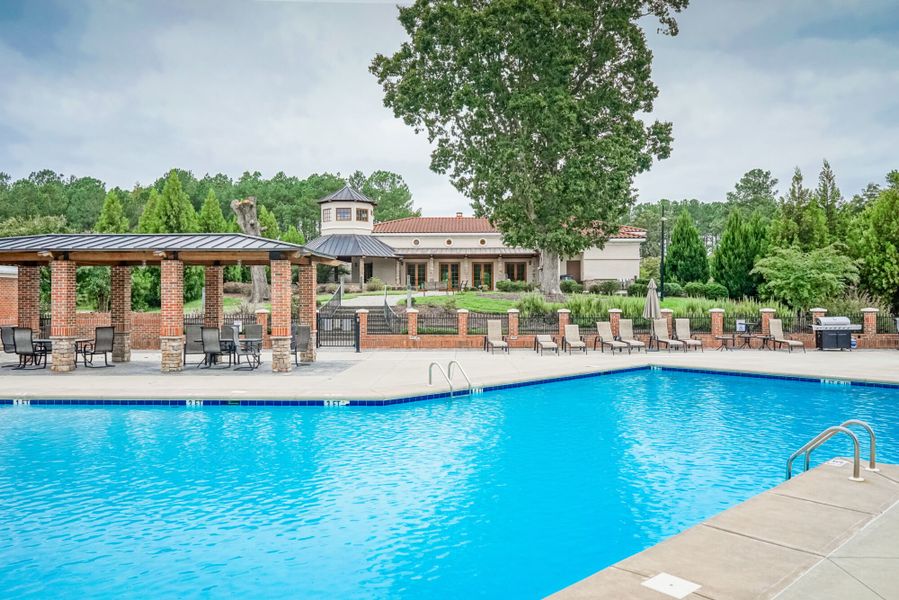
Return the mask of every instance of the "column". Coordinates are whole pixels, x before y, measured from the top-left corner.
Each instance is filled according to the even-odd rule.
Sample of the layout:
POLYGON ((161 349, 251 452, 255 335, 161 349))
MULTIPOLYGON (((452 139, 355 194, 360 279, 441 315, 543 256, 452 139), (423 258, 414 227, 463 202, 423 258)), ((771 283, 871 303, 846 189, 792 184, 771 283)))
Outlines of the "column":
POLYGON ((812 325, 815 319, 825 317, 828 309, 820 308, 813 308, 809 310, 812 320, 812 325))
POLYGON ((68 372, 75 369, 76 307, 76 263, 68 260, 52 260, 51 265, 51 325, 52 357, 51 370, 55 372, 68 372))
POLYGON ((17 323, 19 327, 26 327, 32 329, 37 338, 40 334, 40 266, 19 266, 18 271, 18 296, 17 323))
POLYGON ((411 338, 417 338, 418 334, 417 329, 418 314, 419 310, 413 308, 406 310, 407 324, 407 335, 411 338))
POLYGON ((717 308, 709 309, 711 325, 710 328, 710 333, 712 337, 724 335, 724 309, 717 308))
POLYGON ((223 266, 205 266, 205 292, 204 315, 204 325, 208 327, 222 328, 224 320, 223 309, 223 266))
POLYGON ((131 306, 131 268, 127 266, 112 266, 110 277, 110 302, 111 324, 115 329, 115 334, 113 342, 112 362, 129 362, 131 355, 131 331, 132 327, 131 306))
POLYGON ((271 285, 271 326, 272 368, 273 372, 290 372, 292 367, 290 347, 291 335, 291 263, 279 255, 270 259, 271 285))
POLYGON ((357 309, 355 313, 357 315, 359 331, 360 350, 367 347, 367 341, 368 329, 367 324, 369 311, 366 309, 357 309))
POLYGON ((670 338, 673 330, 673 309, 667 309, 667 308, 660 311, 662 316, 666 321, 667 329, 667 334, 670 338))
POLYGON ((271 348, 271 342, 269 333, 270 311, 263 308, 259 308, 254 311, 256 322, 256 324, 261 326, 262 348, 265 349, 271 348))
POLYGON ((520 315, 518 309, 507 309, 508 319, 508 334, 511 340, 517 339, 519 332, 520 315))
POLYGON ((161 263, 161 273, 160 294, 161 298, 160 327, 161 372, 180 372, 183 368, 184 325, 183 286, 183 277, 184 267, 182 261, 177 259, 163 259, 161 263))
POLYGON ((770 334, 770 321, 775 313, 775 309, 767 308, 760 309, 761 330, 761 334, 766 336, 770 334))
POLYGON ((299 325, 310 327, 311 333, 309 346, 304 349, 300 348, 301 358, 304 362, 314 362, 316 358, 316 342, 317 330, 316 307, 316 265, 303 265, 298 267, 298 311, 297 318, 299 325))
POLYGON ((459 336, 464 336, 468 335, 468 325, 469 311, 466 309, 457 309, 457 328, 459 336))
POLYGON ((608 312, 611 327, 612 335, 617 338, 620 334, 620 322, 622 311, 621 309, 609 309, 608 312))
POLYGON ((865 335, 875 335, 877 328, 877 316, 880 309, 874 308, 866 308, 861 311, 863 314, 863 328, 862 333, 865 335))
POLYGON ((558 334, 560 338, 564 337, 565 333, 565 328, 570 322, 570 310, 566 309, 560 309, 557 311, 558 315, 558 325, 559 329, 558 334))

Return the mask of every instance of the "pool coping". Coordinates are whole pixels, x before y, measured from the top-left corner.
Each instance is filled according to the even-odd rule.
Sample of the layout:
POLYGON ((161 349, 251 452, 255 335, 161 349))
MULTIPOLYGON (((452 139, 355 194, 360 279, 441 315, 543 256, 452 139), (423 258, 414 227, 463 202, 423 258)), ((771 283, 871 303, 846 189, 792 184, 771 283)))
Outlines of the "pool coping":
MULTIPOLYGON (((363 397, 336 399, 310 398, 257 398, 253 399, 212 397, 170 398, 136 397, 101 397, 97 398, 71 397, 16 397, 0 398, 0 405, 71 406, 254 406, 272 407, 277 406, 300 407, 306 406, 327 407, 378 407, 441 399, 465 398, 469 396, 469 391, 442 391, 433 393, 381 398, 363 397)), ((757 378, 837 385, 845 385, 899 390, 899 383, 866 379, 854 379, 843 377, 832 377, 826 378, 799 374, 791 375, 761 371, 725 369, 658 364, 652 363, 641 365, 597 370, 591 369, 583 372, 549 377, 526 378, 472 388, 471 395, 500 390, 648 370, 680 372, 736 377, 757 378)))

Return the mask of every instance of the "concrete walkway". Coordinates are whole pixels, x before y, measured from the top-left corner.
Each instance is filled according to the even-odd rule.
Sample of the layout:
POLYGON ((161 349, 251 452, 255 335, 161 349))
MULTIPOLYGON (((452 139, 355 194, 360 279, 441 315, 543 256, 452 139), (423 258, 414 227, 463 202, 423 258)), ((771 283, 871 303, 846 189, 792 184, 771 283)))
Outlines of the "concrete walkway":
MULTIPOLYGON (((350 307, 364 308, 379 307, 383 306, 383 294, 378 295, 359 296, 343 299, 341 306, 350 307)), ((428 296, 429 297, 453 295, 451 292, 432 291, 428 292, 417 291, 412 293, 412 298, 428 296)), ((388 302, 393 306, 407 297, 405 293, 401 294, 388 294, 388 302)))

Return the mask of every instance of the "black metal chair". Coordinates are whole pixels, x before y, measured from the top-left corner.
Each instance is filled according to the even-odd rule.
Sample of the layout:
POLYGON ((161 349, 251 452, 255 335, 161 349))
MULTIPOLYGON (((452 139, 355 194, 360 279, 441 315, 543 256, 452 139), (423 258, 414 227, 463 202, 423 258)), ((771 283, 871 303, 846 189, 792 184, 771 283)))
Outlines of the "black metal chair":
POLYGON ((303 326, 293 325, 291 329, 291 342, 290 349, 293 354, 296 366, 305 366, 311 363, 299 361, 299 356, 308 348, 311 337, 311 327, 307 326, 303 326))
POLYGON ((244 333, 245 337, 249 338, 260 339, 263 337, 262 325, 258 324, 248 324, 244 326, 244 333))
POLYGON ((223 350, 228 352, 232 359, 236 356, 236 350, 239 343, 238 327, 234 325, 226 325, 221 328, 220 338, 223 350))
POLYGON ((15 369, 25 369, 29 370, 33 369, 46 368, 47 364, 47 349, 45 345, 41 344, 35 344, 33 340, 33 331, 29 328, 17 327, 13 329, 15 351, 19 358, 19 362, 15 369), (28 367, 29 364, 33 366, 28 367))
MULTIPOLYGON (((185 342, 183 352, 183 363, 187 365, 187 356, 192 354, 197 355, 203 354, 205 358, 201 336, 201 327, 198 325, 189 325, 185 327, 185 342)), ((200 361, 196 366, 204 365, 204 361, 200 361)))
POLYGON ((115 329, 109 326, 95 328, 95 341, 86 343, 82 346, 81 351, 84 366, 91 368, 100 368, 115 367, 108 362, 108 354, 113 351, 113 344, 115 329), (103 354, 104 364, 102 367, 93 365, 94 356, 103 354))
MULTIPOLYGON (((226 354, 221 341, 220 332, 217 327, 201 327, 201 337, 203 352, 206 358, 203 364, 208 368, 213 368, 222 357, 226 354)), ((232 363, 231 358, 231 354, 227 352, 228 358, 228 365, 223 365, 217 368, 230 368, 232 363)))
MULTIPOLYGON (((14 338, 13 327, 2 327, 0 330, 0 339, 2 339, 2 344, 3 352, 7 354, 16 354, 15 349, 15 342, 14 338)), ((17 362, 12 364, 3 365, 3 368, 13 368, 17 366, 17 362)))

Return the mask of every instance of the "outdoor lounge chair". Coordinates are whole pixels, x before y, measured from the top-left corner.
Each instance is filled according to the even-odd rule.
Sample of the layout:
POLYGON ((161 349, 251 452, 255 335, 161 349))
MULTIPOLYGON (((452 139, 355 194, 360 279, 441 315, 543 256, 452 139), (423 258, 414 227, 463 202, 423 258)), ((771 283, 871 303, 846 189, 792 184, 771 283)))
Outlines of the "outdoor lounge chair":
POLYGON ((627 343, 615 339, 612 333, 611 323, 607 321, 596 322, 597 334, 594 343, 593 349, 596 349, 598 343, 603 353, 605 347, 609 347, 613 355, 616 348, 620 352, 627 348, 630 355, 630 347, 627 343))
POLYGON ((790 352, 792 352, 793 347, 797 347, 802 348, 805 354, 805 348, 804 343, 798 340, 789 339, 784 335, 782 321, 781 319, 771 319, 769 322, 769 330, 770 336, 774 349, 776 349, 780 346, 787 346, 790 352))
POLYGON ((89 342, 84 344, 81 350, 84 366, 91 368, 96 368, 115 367, 108 362, 108 353, 112 353, 115 328, 110 326, 95 328, 95 338, 93 342, 89 342), (93 358, 99 354, 103 354, 104 363, 103 367, 93 365, 93 358))
POLYGON ((586 355, 587 351, 587 345, 579 332, 579 326, 575 324, 565 325, 565 331, 563 339, 562 351, 566 350, 566 348, 570 355, 574 349, 583 350, 586 355))
POLYGON ((502 334, 502 324, 500 320, 487 320, 487 334, 485 337, 484 345, 485 351, 491 351, 493 354, 497 348, 509 353, 509 345, 502 334))
POLYGON ((554 351, 558 356, 559 352, 559 345, 556 343, 551 335, 535 335, 535 351, 542 355, 544 350, 549 350, 554 351))
MULTIPOLYGON (((187 365, 187 355, 204 355, 203 346, 201 336, 201 326, 197 325, 189 325, 185 327, 185 342, 183 352, 183 363, 187 365)), ((202 361, 196 365, 198 366, 203 365, 202 361)))
POLYGON ((220 331, 217 327, 201 327, 201 340, 205 357, 204 364, 206 368, 212 368, 219 362, 221 358, 227 354, 228 358, 228 365, 223 365, 218 368, 228 368, 232 365, 231 354, 227 345, 223 345, 221 338, 220 331))
POLYGON ((620 319, 619 324, 619 334, 618 339, 627 344, 630 348, 639 350, 643 349, 645 353, 646 346, 645 343, 636 339, 633 333, 633 324, 632 319, 620 319))
POLYGON ((686 318, 675 319, 675 331, 677 340, 683 342, 686 346, 685 350, 689 350, 689 348, 698 348, 704 352, 703 342, 691 334, 690 320, 686 318))
POLYGON ((300 361, 299 356, 308 348, 311 337, 311 328, 308 326, 293 325, 291 329, 291 342, 290 349, 293 354, 296 366, 309 365, 310 363, 300 361))
POLYGON ((659 344, 665 344, 670 353, 672 347, 678 349, 686 349, 684 342, 674 339, 668 337, 668 328, 667 319, 653 319, 653 339, 655 339, 657 349, 660 349, 659 344))
MULTIPOLYGON (((0 330, 0 339, 2 339, 2 344, 3 352, 7 354, 15 354, 15 342, 14 338, 13 327, 2 327, 0 330)), ((11 364, 3 365, 3 368, 8 368, 16 367, 18 363, 13 363, 11 364)))
POLYGON ((46 368, 47 364, 47 351, 46 346, 39 344, 35 344, 33 340, 33 331, 29 328, 15 327, 13 330, 15 351, 19 358, 19 362, 15 369, 29 369, 28 364, 32 365, 30 369, 46 368))

